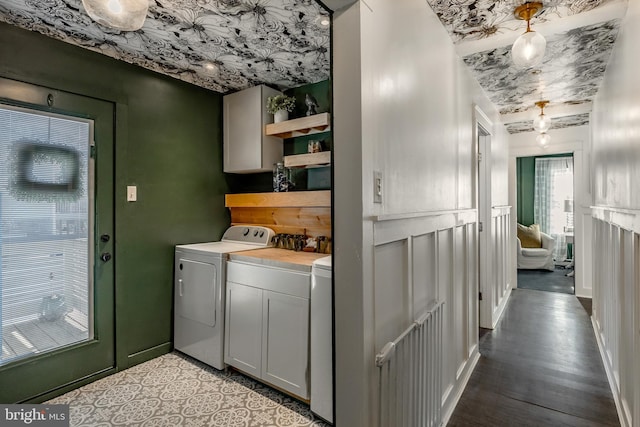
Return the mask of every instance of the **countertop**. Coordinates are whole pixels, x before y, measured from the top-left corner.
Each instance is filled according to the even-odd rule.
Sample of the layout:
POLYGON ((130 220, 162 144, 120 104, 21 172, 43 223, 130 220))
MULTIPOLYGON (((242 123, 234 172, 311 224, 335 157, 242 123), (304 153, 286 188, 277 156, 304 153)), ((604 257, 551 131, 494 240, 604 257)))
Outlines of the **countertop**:
POLYGON ((329 256, 329 254, 298 251, 276 248, 266 248, 264 249, 256 249, 231 253, 229 256, 230 260, 234 261, 248 262, 268 266, 283 268, 310 273, 314 261, 329 256))

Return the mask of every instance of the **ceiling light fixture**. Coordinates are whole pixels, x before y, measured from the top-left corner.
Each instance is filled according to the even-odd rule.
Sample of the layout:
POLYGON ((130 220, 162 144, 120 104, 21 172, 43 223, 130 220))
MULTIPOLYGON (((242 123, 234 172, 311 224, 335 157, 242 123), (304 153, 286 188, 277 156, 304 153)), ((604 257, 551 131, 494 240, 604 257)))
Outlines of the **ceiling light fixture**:
POLYGON ((531 31, 530 20, 534 16, 541 10, 543 6, 541 2, 526 2, 515 9, 514 14, 516 18, 527 21, 527 29, 525 33, 518 37, 514 43, 511 51, 512 59, 516 66, 523 68, 530 68, 540 63, 544 55, 546 47, 546 40, 542 35, 532 30, 531 31))
POLYGON ((540 115, 536 116, 533 122, 534 129, 538 132, 543 133, 547 132, 550 128, 551 122, 550 118, 544 114, 544 108, 550 101, 538 101, 535 105, 540 108, 540 115))
POLYGON ((537 136, 536 140, 541 146, 545 147, 549 144, 550 140, 551 139, 549 134, 545 133, 541 133, 537 136))
POLYGON ((319 14, 316 18, 315 20, 316 24, 320 26, 321 27, 326 27, 330 26, 331 22, 331 20, 329 16, 323 14, 319 14))
POLYGON ((95 21, 102 25, 123 31, 135 31, 143 27, 149 5, 148 0, 82 0, 83 6, 90 17, 95 21))

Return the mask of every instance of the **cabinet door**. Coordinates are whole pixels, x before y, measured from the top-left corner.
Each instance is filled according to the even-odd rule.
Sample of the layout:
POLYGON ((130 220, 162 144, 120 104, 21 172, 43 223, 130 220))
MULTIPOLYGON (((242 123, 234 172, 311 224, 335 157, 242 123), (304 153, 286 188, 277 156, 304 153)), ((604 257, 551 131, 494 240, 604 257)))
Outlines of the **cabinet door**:
POLYGON ((270 117, 266 112, 266 101, 268 96, 274 96, 281 93, 273 89, 265 86, 256 86, 245 90, 224 96, 223 101, 223 150, 224 156, 223 171, 229 173, 246 173, 271 171, 274 163, 282 161, 283 151, 282 139, 264 134, 264 127, 269 122, 270 117))
POLYGON ((225 325, 225 363, 257 377, 261 377, 262 320, 263 314, 262 290, 255 288, 227 281, 225 325))
POLYGON ((269 291, 264 291, 263 302, 263 318, 262 378, 272 384, 305 399, 309 398, 309 300, 304 298, 296 297, 269 291))

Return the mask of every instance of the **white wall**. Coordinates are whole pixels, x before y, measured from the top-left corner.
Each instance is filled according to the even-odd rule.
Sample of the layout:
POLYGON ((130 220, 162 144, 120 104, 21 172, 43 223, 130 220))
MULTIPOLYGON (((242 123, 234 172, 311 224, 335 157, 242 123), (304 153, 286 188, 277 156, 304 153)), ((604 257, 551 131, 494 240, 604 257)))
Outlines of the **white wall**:
POLYGON ((580 126, 550 131, 551 141, 547 147, 540 146, 535 140, 537 133, 531 132, 509 135, 509 203, 514 209, 511 225, 513 240, 511 253, 513 266, 511 282, 515 288, 517 284, 517 275, 516 246, 515 239, 517 218, 516 214, 517 204, 517 193, 516 158, 565 153, 574 153, 574 218, 575 240, 574 244, 575 270, 575 292, 577 296, 590 298, 592 294, 592 257, 591 242, 592 238, 591 207, 593 203, 590 181, 590 126, 580 126))
POLYGON ((453 44, 435 15, 424 0, 366 0, 340 11, 334 17, 334 244, 336 387, 336 416, 337 426, 376 426, 377 372, 373 360, 380 344, 394 338, 421 309, 431 291, 446 303, 445 359, 449 358, 442 377, 446 411, 450 411, 477 359, 477 231, 475 227, 476 212, 473 208, 474 104, 479 105, 493 123, 491 149, 491 206, 507 205, 507 142, 498 114, 455 53, 453 44), (380 171, 383 176, 383 203, 373 204, 373 171, 380 171))
POLYGON ((593 248, 594 254, 594 278, 593 322, 597 333, 606 370, 609 376, 621 421, 623 426, 640 426, 640 325, 640 174, 640 80, 637 76, 640 63, 638 48, 640 41, 640 28, 637 24, 640 17, 640 1, 630 1, 603 83, 595 100, 592 116, 593 188, 596 207, 593 211, 595 236, 593 248))

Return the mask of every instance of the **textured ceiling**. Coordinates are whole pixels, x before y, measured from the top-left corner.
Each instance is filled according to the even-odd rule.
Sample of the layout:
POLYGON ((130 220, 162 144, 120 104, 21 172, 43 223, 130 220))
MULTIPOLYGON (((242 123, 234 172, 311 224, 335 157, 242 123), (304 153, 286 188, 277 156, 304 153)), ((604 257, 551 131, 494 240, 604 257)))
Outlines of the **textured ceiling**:
POLYGON ((568 117, 558 121, 563 127, 584 125, 589 121, 583 107, 590 104, 599 88, 620 27, 620 18, 626 8, 626 1, 616 0, 559 0, 543 1, 543 9, 531 21, 533 30, 539 30, 547 38, 547 48, 542 63, 530 69, 519 69, 513 63, 511 57, 511 44, 526 29, 526 23, 514 17, 514 8, 525 1, 505 0, 495 2, 483 0, 427 0, 449 33, 463 59, 487 94, 499 110, 510 132, 532 131, 531 120, 539 111, 534 102, 549 99, 548 114, 555 109, 568 117), (522 120, 526 111, 531 119, 522 120), (572 106, 579 110, 572 113, 572 106))
POLYGON ((502 114, 522 112, 535 107, 536 102, 542 100, 550 100, 552 105, 568 103, 578 104, 588 102, 595 96, 604 74, 608 60, 618 32, 620 20, 573 29, 565 33, 547 38, 547 49, 542 63, 532 69, 517 69, 511 60, 510 45, 489 51, 477 53, 464 57, 464 61, 473 71, 480 84, 502 114))
MULTIPOLYGON (((459 42, 463 40, 476 40, 486 38, 501 33, 516 31, 520 33, 525 29, 525 24, 514 16, 514 8, 526 1, 508 0, 495 1, 479 0, 427 0, 430 5, 455 42, 459 42)), ((543 8, 533 20, 536 24, 559 19, 589 11, 597 7, 616 0, 554 0, 550 1, 543 1, 543 8)))
MULTIPOLYGON (((136 32, 121 32, 96 24, 86 14, 80 0, 0 0, 0 20, 30 30, 37 32, 222 93, 226 93, 265 83, 283 89, 328 79, 330 74, 330 29, 319 24, 318 16, 329 14, 314 0, 149 0, 150 7, 144 27, 136 32)), ((626 10, 627 0, 551 0, 543 3, 545 8, 532 20, 533 28, 547 37, 547 51, 541 65, 527 70, 516 69, 511 60, 510 47, 516 37, 524 31, 525 23, 515 18, 512 10, 525 0, 426 0, 449 33, 463 59, 501 113, 510 132, 521 132, 538 112, 535 101, 550 100, 547 112, 552 118, 556 110, 568 118, 557 122, 567 126, 584 124, 585 112, 597 92, 619 29, 620 19, 626 10)))
POLYGON ((1 0, 0 5, 0 20, 30 30, 37 32, 222 93, 238 90, 264 83, 284 89, 328 79, 330 67, 330 28, 319 24, 319 15, 329 15, 313 0, 150 0, 150 8, 143 28, 134 32, 121 32, 97 24, 87 15, 80 0, 1 0))

